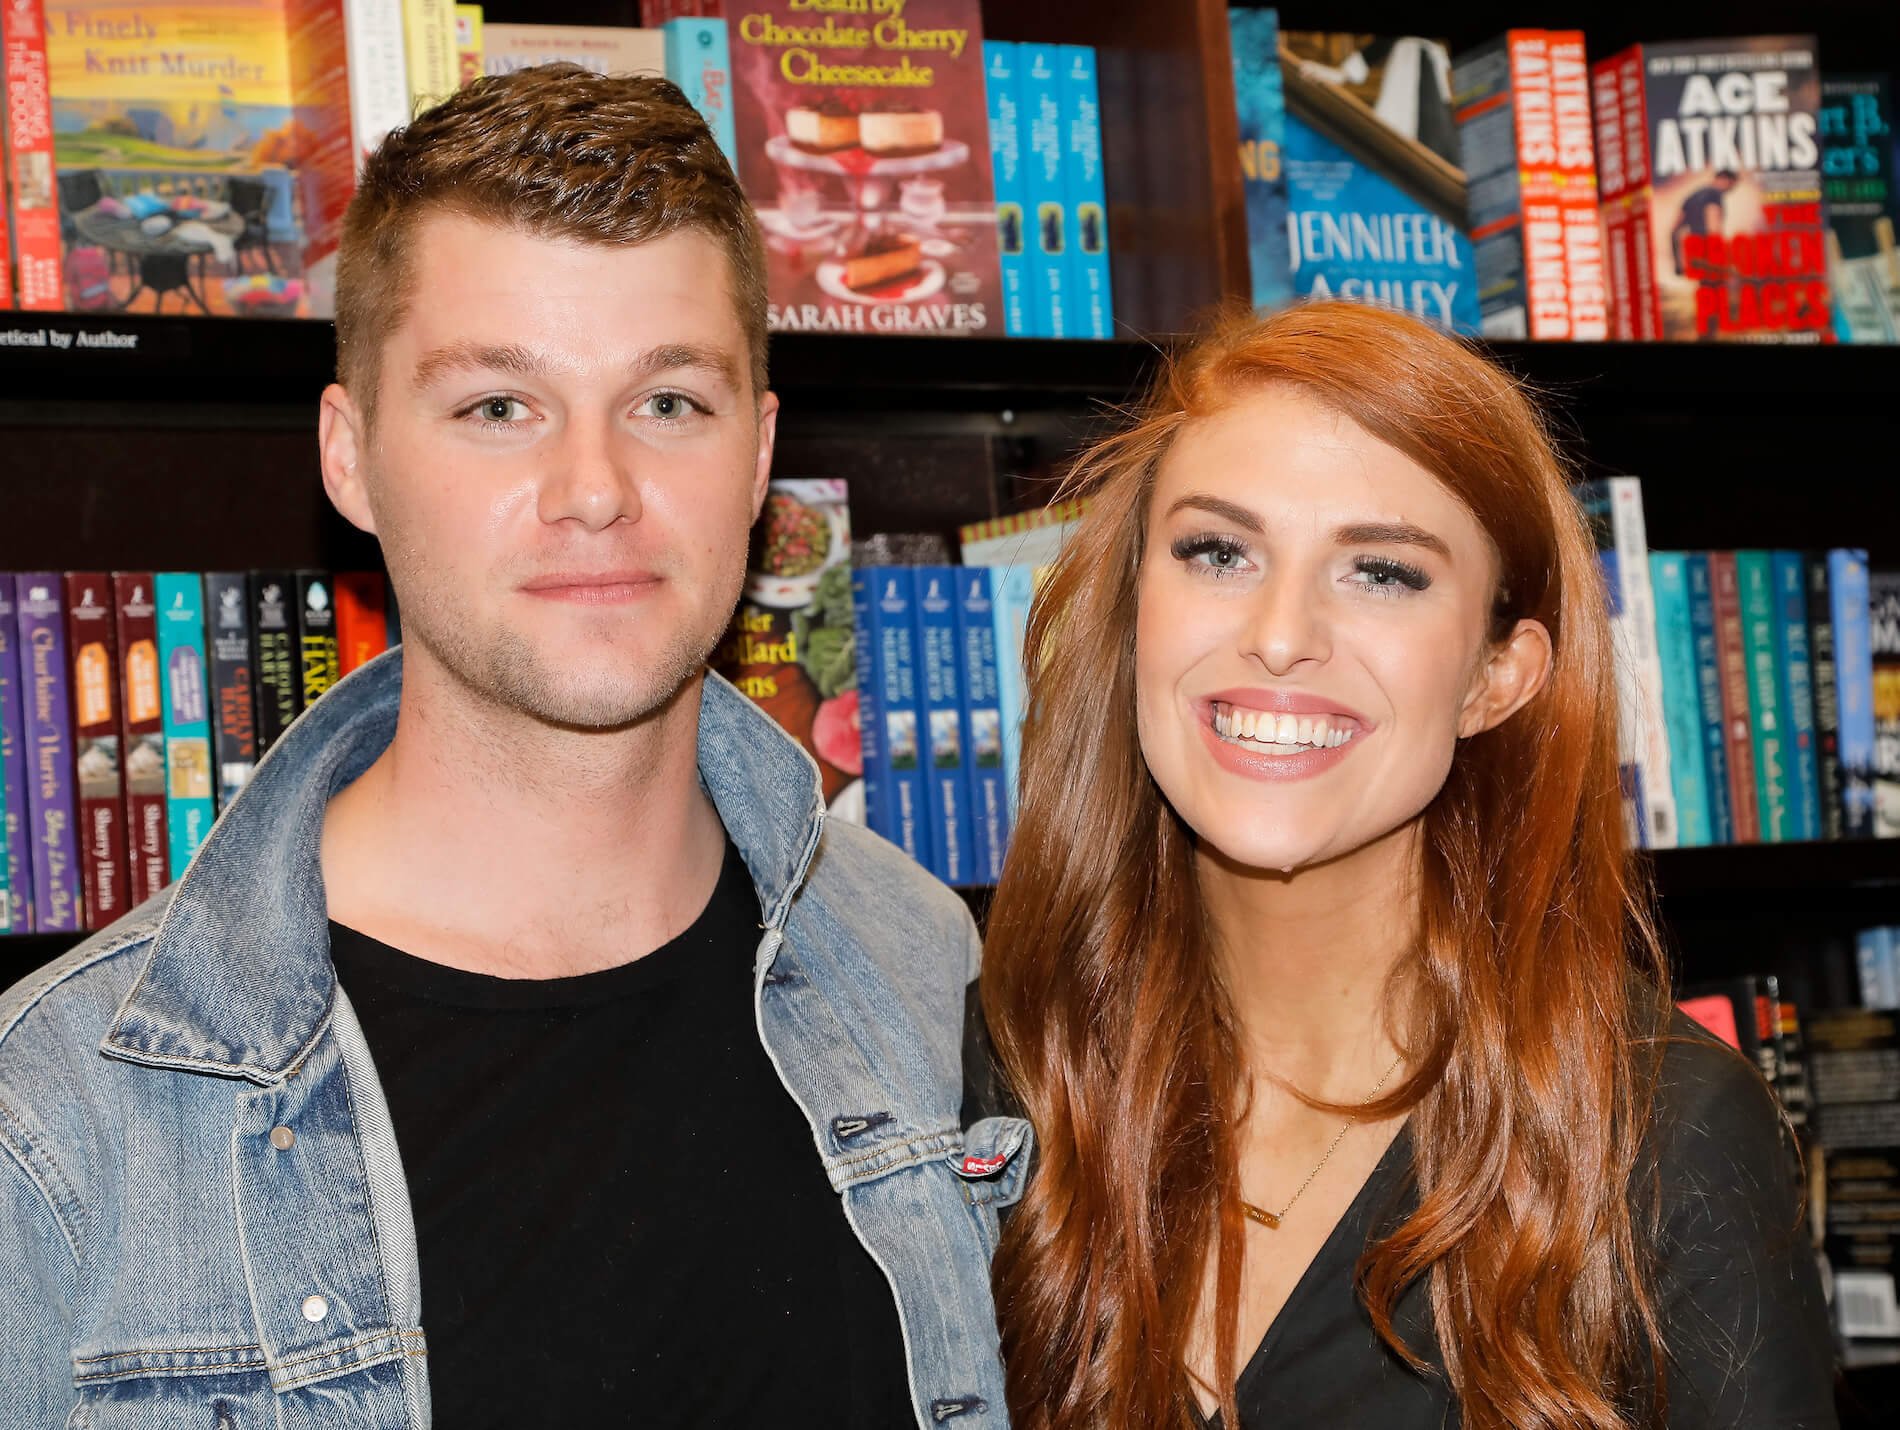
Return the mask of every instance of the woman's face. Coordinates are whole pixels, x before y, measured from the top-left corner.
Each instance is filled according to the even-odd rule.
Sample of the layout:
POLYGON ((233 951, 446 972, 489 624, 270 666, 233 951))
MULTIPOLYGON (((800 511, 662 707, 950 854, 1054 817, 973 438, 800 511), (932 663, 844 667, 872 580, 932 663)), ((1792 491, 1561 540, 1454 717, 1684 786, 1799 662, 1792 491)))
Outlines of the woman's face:
POLYGON ((1531 650, 1496 652, 1485 642, 1497 579, 1496 554, 1473 514, 1426 470, 1297 389, 1274 386, 1251 393, 1221 413, 1184 426, 1157 472, 1138 590, 1136 681, 1139 736, 1147 764, 1163 794, 1205 845, 1245 867, 1289 871, 1351 853, 1415 819, 1444 785, 1458 738, 1495 724, 1535 692, 1549 648, 1532 622, 1531 650), (1520 690, 1529 656, 1535 678, 1520 690))

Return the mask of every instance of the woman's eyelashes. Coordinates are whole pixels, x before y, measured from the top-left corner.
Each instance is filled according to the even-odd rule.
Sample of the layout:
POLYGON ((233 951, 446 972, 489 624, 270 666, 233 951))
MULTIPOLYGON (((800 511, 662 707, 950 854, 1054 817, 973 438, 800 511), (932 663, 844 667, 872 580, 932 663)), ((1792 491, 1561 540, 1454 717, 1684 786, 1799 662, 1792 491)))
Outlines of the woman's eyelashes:
POLYGON ((1420 567, 1395 558, 1375 556, 1361 556, 1354 559, 1353 570, 1355 575, 1365 579, 1355 583, 1383 593, 1395 593, 1408 590, 1414 592, 1423 591, 1431 585, 1431 577, 1420 567))
POLYGON ((1192 569, 1218 579, 1239 574, 1252 567, 1244 543, 1229 535, 1212 533, 1178 537, 1171 545, 1171 555, 1192 569))
MULTIPOLYGON (((1248 545, 1232 535, 1221 533, 1203 533, 1177 538, 1171 545, 1172 556, 1194 572, 1218 580, 1245 574, 1255 568, 1248 545)), ((1432 577, 1419 566, 1391 556, 1361 555, 1352 557, 1346 583, 1383 595, 1423 591, 1432 584, 1432 577)))

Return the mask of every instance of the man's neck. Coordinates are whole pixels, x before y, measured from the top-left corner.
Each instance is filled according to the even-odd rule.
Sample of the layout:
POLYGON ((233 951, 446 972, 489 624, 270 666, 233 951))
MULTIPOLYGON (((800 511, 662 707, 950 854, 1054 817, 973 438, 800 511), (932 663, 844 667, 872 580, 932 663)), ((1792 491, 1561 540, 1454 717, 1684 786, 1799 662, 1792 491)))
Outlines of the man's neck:
POLYGON ((407 668, 396 734, 382 756, 328 806, 322 841, 322 865, 330 918, 414 955, 470 971, 515 978, 548 978, 629 963, 682 933, 703 909, 718 878, 726 835, 696 776, 700 679, 691 680, 665 705, 632 727, 602 733, 559 729, 477 698, 440 671, 418 660, 407 668))

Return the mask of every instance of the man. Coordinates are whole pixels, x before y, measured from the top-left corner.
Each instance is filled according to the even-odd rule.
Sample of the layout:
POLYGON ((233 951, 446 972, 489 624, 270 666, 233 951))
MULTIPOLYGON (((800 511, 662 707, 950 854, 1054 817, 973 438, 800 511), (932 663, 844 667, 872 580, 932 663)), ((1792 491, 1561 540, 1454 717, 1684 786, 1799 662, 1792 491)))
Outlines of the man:
POLYGON ((1688 238, 1722 237, 1725 233, 1725 200, 1738 183, 1737 171, 1722 168, 1713 174, 1709 183, 1691 193, 1682 203, 1671 231, 1672 250, 1676 275, 1705 280, 1720 278, 1728 264, 1711 262, 1705 253, 1693 258, 1688 253, 1688 238))
POLYGON ((173 888, 0 1001, 0 1425, 192 1426, 795 1425, 1000 1424, 1004 1417, 986 1266, 997 1214, 1022 1178, 1023 1126, 1000 1118, 960 1131, 959 1041, 977 943, 964 907, 879 839, 823 819, 815 767, 765 716, 702 666, 733 612, 770 465, 778 402, 766 390, 762 249, 752 215, 704 125, 670 85, 555 66, 479 82, 392 136, 370 160, 347 217, 338 268, 339 383, 323 393, 319 445, 325 487, 344 516, 380 537, 404 614, 406 645, 344 681, 286 735, 173 888))

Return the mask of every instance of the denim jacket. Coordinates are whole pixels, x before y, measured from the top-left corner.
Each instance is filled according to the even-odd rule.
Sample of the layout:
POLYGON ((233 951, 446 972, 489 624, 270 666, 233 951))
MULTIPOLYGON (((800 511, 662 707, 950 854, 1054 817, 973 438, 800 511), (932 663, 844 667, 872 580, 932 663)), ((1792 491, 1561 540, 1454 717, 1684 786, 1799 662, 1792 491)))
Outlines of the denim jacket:
MULTIPOLYGON (((107 1430, 422 1427, 431 1424, 426 1335, 454 1332, 429 1323, 406 1182, 384 1094, 355 1014, 334 976, 317 850, 327 800, 379 756, 394 732, 403 667, 397 650, 344 680, 289 731, 216 826, 180 882, 0 998, 0 1428, 107 1430)), ((964 905, 876 836, 825 820, 814 764, 762 712, 717 677, 708 677, 700 709, 698 773, 755 882, 765 919, 755 967, 756 1021, 764 1047, 803 1113, 848 1221, 893 1286, 919 1424, 1002 1427, 1006 1421, 988 1275, 999 1207, 1015 1199, 1028 1163, 1026 1125, 1004 1117, 960 1127, 960 1051, 966 991, 979 951, 964 905)))

